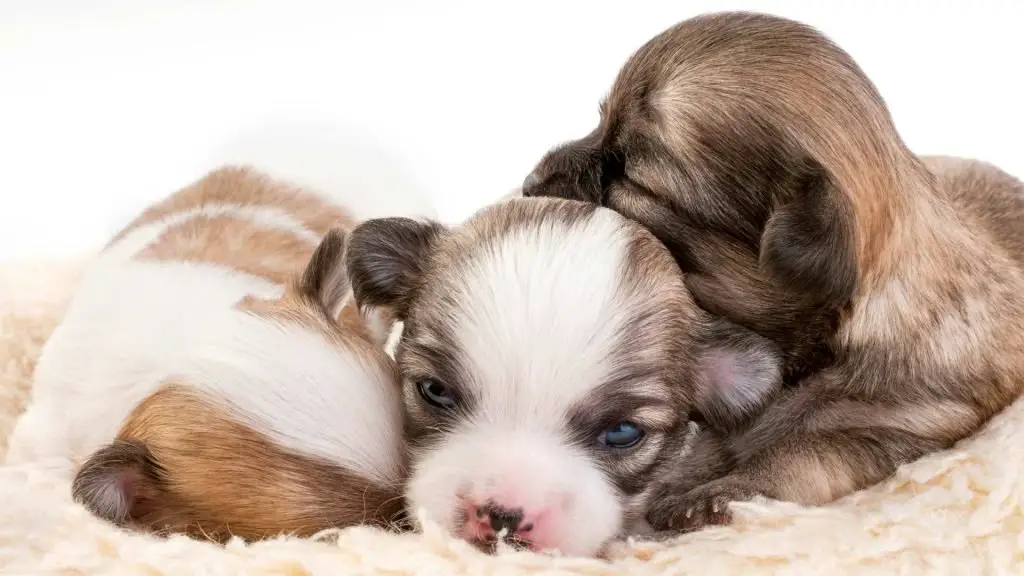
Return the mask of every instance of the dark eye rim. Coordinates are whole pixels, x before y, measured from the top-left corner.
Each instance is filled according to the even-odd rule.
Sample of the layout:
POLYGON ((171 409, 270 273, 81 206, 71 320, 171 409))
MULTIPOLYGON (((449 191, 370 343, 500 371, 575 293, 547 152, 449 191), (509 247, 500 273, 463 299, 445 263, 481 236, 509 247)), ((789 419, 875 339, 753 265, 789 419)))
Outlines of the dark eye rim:
POLYGON ((648 434, 645 428, 638 423, 630 420, 623 420, 615 423, 610 427, 604 429, 598 436, 597 440, 600 445, 607 449, 618 452, 631 450, 640 446, 646 439, 648 434), (624 445, 616 445, 608 443, 607 436, 608 432, 613 428, 622 424, 628 424, 636 428, 638 432, 636 439, 631 443, 624 445))
POLYGON ((420 398, 429 406, 434 409, 444 411, 448 411, 454 409, 458 406, 458 398, 450 386, 436 378, 420 378, 415 381, 414 385, 420 398), (432 384, 441 386, 448 394, 445 401, 439 401, 431 394, 426 390, 427 386, 432 384))

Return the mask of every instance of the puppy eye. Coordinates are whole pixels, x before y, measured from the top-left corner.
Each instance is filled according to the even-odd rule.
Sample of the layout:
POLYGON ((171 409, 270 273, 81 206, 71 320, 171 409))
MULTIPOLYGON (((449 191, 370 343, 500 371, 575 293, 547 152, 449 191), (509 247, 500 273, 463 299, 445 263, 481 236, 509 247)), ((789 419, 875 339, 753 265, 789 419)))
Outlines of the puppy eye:
POLYGON ((426 403, 433 407, 443 410, 448 410, 456 406, 456 400, 454 395, 447 385, 433 379, 425 379, 417 382, 416 386, 420 395, 426 403))
POLYGON ((598 441, 602 444, 614 449, 624 449, 633 447, 639 444, 643 439, 645 435, 644 430, 637 425, 631 422, 625 421, 616 424, 599 435, 598 441))

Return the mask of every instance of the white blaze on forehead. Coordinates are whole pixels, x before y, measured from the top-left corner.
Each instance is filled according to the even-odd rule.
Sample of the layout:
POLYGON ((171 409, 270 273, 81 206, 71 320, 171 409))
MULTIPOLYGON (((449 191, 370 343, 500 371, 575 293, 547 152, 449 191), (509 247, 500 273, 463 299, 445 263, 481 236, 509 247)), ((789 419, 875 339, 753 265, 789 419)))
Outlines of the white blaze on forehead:
POLYGON ((627 312, 615 296, 621 283, 630 237, 620 216, 606 210, 596 210, 591 216, 572 222, 553 220, 516 229, 473 255, 459 274, 454 333, 470 382, 464 383, 479 397, 477 417, 490 421, 529 420, 539 425, 559 425, 567 408, 603 382, 612 368, 612 358, 627 312))

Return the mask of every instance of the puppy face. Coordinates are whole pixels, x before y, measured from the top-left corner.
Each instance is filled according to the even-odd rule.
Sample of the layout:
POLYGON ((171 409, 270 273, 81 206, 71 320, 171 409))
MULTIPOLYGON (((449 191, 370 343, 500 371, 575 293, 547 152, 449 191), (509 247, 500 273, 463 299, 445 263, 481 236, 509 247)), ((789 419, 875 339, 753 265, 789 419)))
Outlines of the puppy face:
POLYGON ((664 243, 687 274, 687 284, 700 306, 783 344, 790 361, 786 371, 813 371, 832 360, 821 343, 834 332, 837 313, 850 303, 862 271, 871 264, 873 251, 891 219, 874 191, 888 189, 894 169, 878 160, 903 154, 900 142, 885 138, 892 123, 879 96, 850 57, 809 27, 773 16, 723 12, 693 18, 664 31, 640 48, 621 69, 602 108, 600 124, 587 136, 554 148, 542 158, 523 186, 524 196, 552 196, 583 200, 611 208, 649 228, 664 243))
POLYGON ((612 211, 577 202, 549 199, 513 199, 485 209, 457 228, 403 219, 369 220, 354 231, 347 262, 360 305, 389 308, 405 323, 397 356, 402 376, 412 468, 407 495, 412 512, 422 511, 454 533, 486 547, 501 534, 535 549, 557 549, 567 554, 592 554, 642 512, 642 494, 652 470, 681 449, 692 410, 732 419, 758 406, 778 383, 777 359, 770 345, 750 347, 716 333, 712 321, 693 304, 671 256, 652 235, 612 211))
POLYGON ((352 306, 345 306, 350 294, 343 258, 345 234, 333 230, 320 244, 303 274, 278 298, 250 298, 233 307, 219 305, 186 313, 203 314, 203 330, 177 360, 178 374, 140 402, 122 422, 115 441, 94 453, 81 467, 73 482, 74 497, 92 512, 119 525, 162 534, 183 533, 220 542, 233 535, 252 540, 284 533, 306 536, 327 528, 390 520, 401 510, 401 484, 405 470, 401 407, 394 364, 366 333, 365 323, 352 306))

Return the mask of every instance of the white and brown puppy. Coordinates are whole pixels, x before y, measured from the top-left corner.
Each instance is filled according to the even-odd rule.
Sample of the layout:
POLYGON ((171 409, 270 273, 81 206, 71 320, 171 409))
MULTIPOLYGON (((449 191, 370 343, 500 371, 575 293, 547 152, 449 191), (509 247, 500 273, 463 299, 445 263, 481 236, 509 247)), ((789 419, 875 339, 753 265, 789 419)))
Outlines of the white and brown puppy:
MULTIPOLYGON (((405 322, 396 355, 404 381, 407 438, 412 456, 407 500, 413 514, 424 512, 451 532, 486 548, 500 535, 533 549, 556 549, 566 554, 593 555, 643 514, 651 474, 663 461, 675 461, 688 446, 690 412, 700 411, 720 421, 739 420, 773 394, 780 385, 779 357, 772 343, 713 320, 693 303, 670 253, 651 233, 610 210, 567 200, 515 198, 487 207, 457 227, 403 218, 368 220, 353 231, 346 262, 359 305, 389 311, 405 322)), ((698 459, 712 457, 707 445, 698 459)))
POLYGON ((668 471, 655 494, 650 519, 656 528, 686 527, 727 520, 722 503, 757 493, 807 504, 825 503, 889 476, 900 464, 959 441, 1019 397, 1024 386, 1024 195, 1020 182, 993 167, 968 161, 920 160, 902 142, 881 96, 850 56, 816 30, 791 20, 751 13, 717 13, 687 20, 658 35, 633 54, 618 75, 593 133, 548 152, 524 184, 524 195, 575 198, 609 207, 649 228, 673 252, 699 305, 780 344, 785 358, 785 378, 799 388, 769 407, 756 425, 730 443, 738 464, 727 477, 691 491, 685 476, 668 471))
POLYGON ((36 369, 34 395, 11 440, 7 463, 33 463, 73 479, 73 497, 99 516, 128 527, 160 533, 183 533, 221 541, 232 535, 252 539, 284 533, 307 535, 326 528, 389 519, 400 510, 405 464, 397 371, 381 345, 388 327, 358 313, 353 303, 343 256, 352 219, 346 209, 323 197, 273 180, 248 168, 228 167, 213 172, 144 212, 115 237, 88 269, 64 319, 45 346, 36 369))

